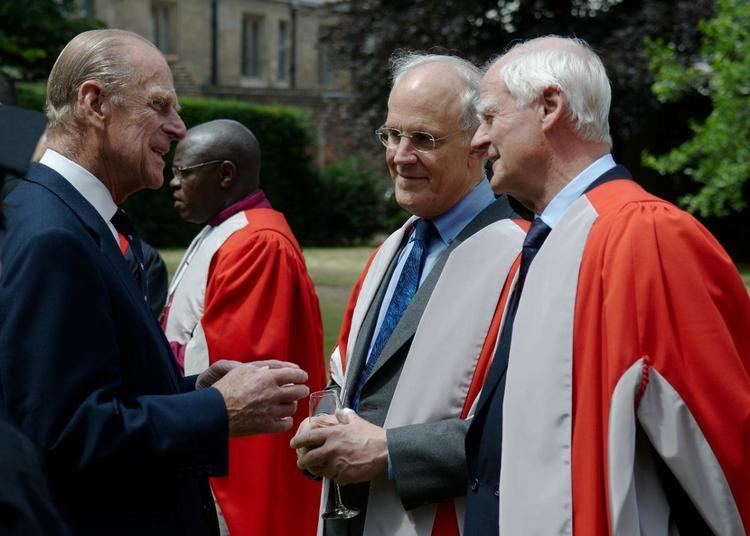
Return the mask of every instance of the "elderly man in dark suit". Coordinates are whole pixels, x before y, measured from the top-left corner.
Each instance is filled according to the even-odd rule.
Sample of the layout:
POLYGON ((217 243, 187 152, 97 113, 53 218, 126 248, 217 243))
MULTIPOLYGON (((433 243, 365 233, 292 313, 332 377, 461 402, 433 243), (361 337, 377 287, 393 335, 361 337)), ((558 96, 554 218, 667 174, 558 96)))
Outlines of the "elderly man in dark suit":
POLYGON ((457 57, 408 54, 393 59, 393 83, 386 122, 376 133, 383 144, 398 204, 414 215, 379 248, 355 288, 342 331, 342 337, 332 359, 332 389, 340 389, 343 402, 358 412, 339 413, 338 420, 321 427, 304 421, 291 445, 298 449, 298 467, 330 478, 341 484, 344 503, 363 512, 350 520, 326 520, 325 534, 430 535, 435 530, 453 530, 461 520, 466 481, 464 438, 474 399, 482 383, 487 362, 496 339, 496 316, 502 283, 519 252, 525 232, 509 218, 514 213, 504 197, 496 200, 483 173, 485 152, 471 149, 470 140, 478 124, 475 104, 478 97, 479 73, 473 65, 457 57))
POLYGON ((50 74, 48 84, 48 151, 7 198, 7 230, 0 248, 3 269, 0 284, 0 400, 10 416, 42 451, 52 496, 66 526, 75 534, 215 534, 218 526, 206 476, 227 474, 227 437, 288 430, 298 399, 307 395, 305 371, 275 362, 248 364, 220 361, 198 377, 181 378, 167 343, 146 302, 143 277, 134 278, 117 245, 117 233, 125 235, 136 253, 140 255, 139 241, 130 221, 116 205, 141 188, 157 188, 163 183, 163 158, 173 141, 185 135, 185 127, 179 116, 171 73, 162 55, 152 44, 135 34, 116 30, 98 30, 77 35, 62 52, 50 74))

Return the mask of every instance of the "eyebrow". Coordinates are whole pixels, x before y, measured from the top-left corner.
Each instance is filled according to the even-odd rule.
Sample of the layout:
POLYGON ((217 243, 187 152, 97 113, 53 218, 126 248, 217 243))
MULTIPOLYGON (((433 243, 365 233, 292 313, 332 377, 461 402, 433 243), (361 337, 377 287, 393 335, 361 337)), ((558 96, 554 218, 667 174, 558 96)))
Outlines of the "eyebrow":
POLYGON ((488 114, 497 113, 498 109, 496 105, 487 103, 482 101, 480 101, 477 106, 477 111, 479 115, 483 115, 488 114))
POLYGON ((178 112, 182 109, 178 101, 176 93, 173 89, 166 89, 158 87, 160 88, 155 88, 150 98, 158 97, 166 100, 173 105, 174 109, 178 112))

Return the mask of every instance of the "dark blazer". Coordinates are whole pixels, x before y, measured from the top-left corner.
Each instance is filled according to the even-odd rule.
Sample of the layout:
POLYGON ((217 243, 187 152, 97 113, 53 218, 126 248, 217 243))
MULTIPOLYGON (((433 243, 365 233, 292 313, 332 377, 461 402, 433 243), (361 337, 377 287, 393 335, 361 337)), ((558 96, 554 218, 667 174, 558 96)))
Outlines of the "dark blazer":
POLYGON ((0 534, 7 536, 34 536, 63 535, 67 533, 52 503, 36 449, 32 443, 12 425, 0 411, 0 534))
POLYGON ((206 476, 226 474, 228 423, 223 399, 216 389, 193 390, 194 379, 181 380, 167 343, 108 228, 94 208, 62 177, 44 165, 35 164, 6 200, 8 230, 0 246, 0 311, 0 399, 9 416, 41 450, 52 497, 66 526, 75 534, 203 535, 216 533, 216 518, 206 476))
MULTIPOLYGON (((387 430, 390 462, 399 495, 406 509, 412 508, 465 494, 467 480, 465 459, 464 440, 468 422, 460 418, 400 427, 387 430)), ((478 214, 458 235, 438 259, 435 265, 420 287, 385 345, 376 365, 364 384, 357 413, 365 419, 379 426, 383 425, 408 352, 422 315, 449 256, 465 240, 488 225, 502 219, 516 216, 504 195, 478 214)), ((396 263, 396 255, 380 285, 363 321, 360 334, 348 360, 351 371, 348 376, 344 404, 350 406, 367 354, 385 291, 396 263)), ((369 485, 365 483, 341 487, 343 501, 347 506, 359 508, 362 514, 348 521, 333 520, 325 522, 325 535, 358 535, 363 533, 369 485)))

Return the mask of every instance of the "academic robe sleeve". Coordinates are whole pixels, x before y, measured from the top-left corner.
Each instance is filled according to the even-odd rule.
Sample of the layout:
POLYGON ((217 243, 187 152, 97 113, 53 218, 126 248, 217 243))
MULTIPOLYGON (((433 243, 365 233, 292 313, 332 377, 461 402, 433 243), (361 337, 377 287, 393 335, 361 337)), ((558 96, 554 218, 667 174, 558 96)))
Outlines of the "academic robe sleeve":
MULTIPOLYGON (((28 437, 44 451, 45 460, 50 470, 104 474, 144 474, 183 473, 192 475, 221 474, 225 470, 228 421, 224 402, 218 390, 210 389, 181 394, 131 395, 122 368, 122 362, 143 362, 143 374, 160 365, 153 362, 155 355, 122 355, 129 338, 140 334, 122 331, 105 277, 117 277, 104 271, 100 251, 87 246, 88 238, 60 229, 31 237, 4 259, 0 301, 6 308, 0 321, 1 389, 11 417, 28 437)), ((153 322, 149 315, 143 322, 153 322)))
MULTIPOLYGON (((310 391, 322 389, 326 380, 322 353, 322 325, 317 297, 300 252, 285 236, 272 230, 260 230, 246 236, 242 231, 233 234, 217 252, 212 260, 206 293, 205 308, 201 323, 205 336, 211 363, 223 358, 251 361, 262 359, 277 359, 294 362, 308 372, 310 391)), ((300 400, 290 433, 230 440, 229 456, 230 460, 229 476, 212 480, 212 487, 233 535, 269 534, 292 535, 313 533, 317 524, 320 484, 305 477, 296 467, 296 454, 288 445, 300 423, 308 414, 307 400, 300 400), (295 500, 287 500, 292 489, 295 500)))
MULTIPOLYGON (((728 533, 725 524, 738 512, 746 528, 750 526, 750 487, 746 484, 750 469, 750 328, 750 299, 733 263, 715 239, 695 219, 663 201, 629 204, 616 214, 597 223, 588 241, 580 278, 588 298, 577 302, 575 337, 574 450, 573 454, 575 530, 587 535, 619 530, 600 515, 610 507, 601 503, 607 494, 588 488, 590 482, 605 481, 593 474, 606 464, 595 441, 608 442, 621 411, 634 412, 636 420, 660 460, 687 495, 702 519, 720 533, 728 533), (604 404, 596 401, 604 393, 604 404)), ((610 479, 621 467, 613 465, 608 468, 610 479)), ((672 503, 672 511, 679 522, 680 508, 672 503)), ((622 447, 611 443, 609 451, 622 447)))

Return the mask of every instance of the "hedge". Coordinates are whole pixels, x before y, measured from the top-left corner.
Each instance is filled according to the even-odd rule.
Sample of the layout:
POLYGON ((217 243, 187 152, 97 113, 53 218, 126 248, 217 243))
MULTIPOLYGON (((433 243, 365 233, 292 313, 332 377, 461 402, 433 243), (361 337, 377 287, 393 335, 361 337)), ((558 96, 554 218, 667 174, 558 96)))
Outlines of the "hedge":
MULTIPOLYGON (((230 118, 239 121, 252 130, 260 142, 262 154, 261 186, 274 207, 285 214, 294 232, 302 243, 322 243, 326 238, 321 236, 320 213, 324 207, 318 200, 321 194, 318 176, 312 165, 311 156, 312 141, 308 114, 299 109, 279 106, 261 106, 239 101, 187 97, 180 99, 182 117, 187 127, 218 118, 230 118)), ((149 191, 139 192, 127 200, 124 206, 134 219, 144 240, 157 247, 185 247, 201 227, 182 222, 174 208, 169 185, 174 146, 166 158, 164 186, 156 192, 149 191)), ((42 110, 45 102, 45 92, 42 86, 21 84, 18 89, 20 106, 42 110)))

